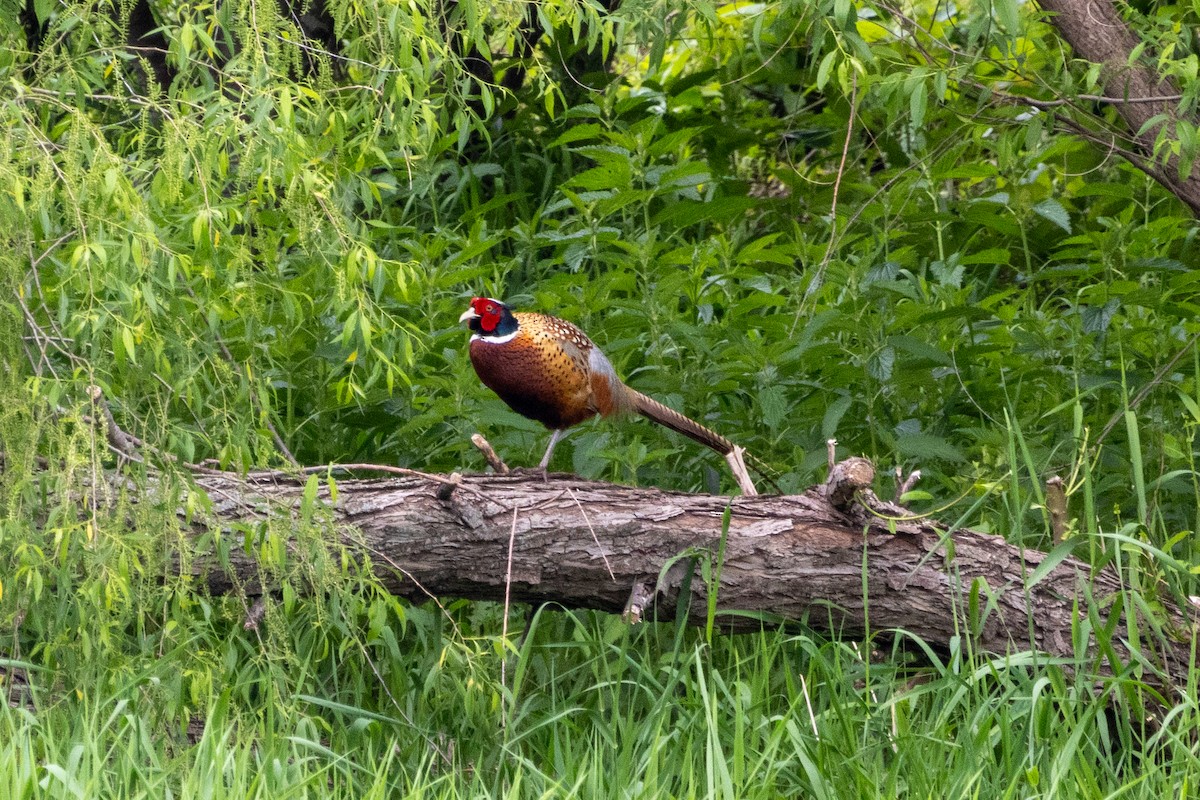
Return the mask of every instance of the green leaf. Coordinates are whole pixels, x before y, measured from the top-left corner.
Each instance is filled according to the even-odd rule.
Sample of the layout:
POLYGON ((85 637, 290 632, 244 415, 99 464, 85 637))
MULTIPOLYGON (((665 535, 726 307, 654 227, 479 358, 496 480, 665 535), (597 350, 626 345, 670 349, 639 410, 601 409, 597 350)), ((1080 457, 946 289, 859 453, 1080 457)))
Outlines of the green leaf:
POLYGON ((135 364, 137 363, 136 354, 136 349, 134 337, 131 329, 122 325, 121 330, 121 338, 125 353, 127 354, 129 361, 135 364))
POLYGON ((1067 558, 1071 556, 1078 542, 1074 541, 1066 541, 1057 545, 1049 553, 1044 556, 1033 572, 1028 575, 1025 582, 1026 589, 1032 588, 1042 581, 1050 572, 1067 558))
POLYGON ((939 283, 956 289, 962 287, 962 280, 965 273, 964 265, 958 262, 957 253, 953 255, 947 262, 937 261, 930 263, 930 272, 939 283))
POLYGON ((934 460, 939 460, 960 463, 966 461, 961 451, 941 437, 929 434, 917 433, 907 433, 896 436, 896 448, 902 458, 919 462, 934 460))
POLYGON ((748 211, 762 205, 761 201, 754 198, 736 197, 719 197, 709 201, 691 201, 682 199, 668 204, 650 220, 655 227, 682 228, 704 222, 717 220, 727 221, 739 218, 748 211))
POLYGON ((1194 398, 1182 392, 1177 392, 1177 397, 1187 410, 1191 417, 1191 422, 1200 423, 1200 406, 1194 398))
POLYGON ((1033 206, 1032 210, 1039 216, 1053 223, 1062 229, 1067 233, 1071 233, 1071 224, 1069 215, 1063 206, 1057 201, 1053 199, 1047 199, 1033 206))
POLYGON ((775 431, 788 414, 788 405, 783 387, 776 385, 768 385, 759 391, 758 402, 764 423, 770 430, 775 431))
POLYGON ((974 203, 961 210, 963 219, 969 222, 980 224, 995 231, 1002 236, 1015 239, 1020 237, 1021 229, 1012 218, 1005 204, 1008 200, 1007 194, 999 193, 989 198, 974 203))
POLYGON ((884 346, 875 351, 867 360, 867 371, 870 376, 880 382, 886 382, 891 379, 895 362, 895 350, 890 346, 884 346))
POLYGON ((554 148, 580 141, 599 138, 603 130, 599 123, 587 123, 570 127, 547 145, 547 148, 554 148))
POLYGON ((819 91, 823 90, 829 80, 833 67, 836 65, 839 54, 837 50, 831 50, 822 59, 817 71, 815 83, 815 88, 819 91))
POLYGON ((846 394, 838 397, 835 401, 828 406, 822 419, 821 430, 822 439, 827 440, 836 436, 841 419, 854 403, 853 395, 846 394))
POLYGON ((573 177, 568 183, 571 187, 586 190, 618 190, 630 187, 632 179, 632 171, 628 162, 607 164, 587 170, 573 177))
POLYGON ((1003 265, 1007 265, 1011 263, 1011 253, 1009 249, 997 247, 998 248, 990 248, 962 255, 959 262, 966 265, 980 264, 1003 265))
POLYGON ((310 518, 315 509, 317 494, 319 489, 320 481, 318 475, 314 473, 308 476, 303 492, 301 506, 301 513, 306 518, 310 518))
POLYGON ((927 88, 924 81, 917 81, 911 89, 909 97, 909 111, 911 124, 915 127, 919 127, 924 124, 928 99, 927 88))
POLYGON ((657 158, 674 153, 694 138, 702 129, 694 127, 689 127, 670 132, 654 141, 647 150, 647 155, 653 158, 657 158))
POLYGON ((1101 333, 1107 331, 1115 315, 1120 307, 1120 301, 1113 298, 1100 307, 1092 306, 1085 306, 1080 309, 1080 314, 1082 322, 1082 328, 1085 333, 1101 333))
POLYGON ((927 360, 933 363, 945 366, 952 366, 953 362, 949 355, 936 346, 923 339, 904 334, 889 337, 887 342, 897 348, 919 358, 927 360))
POLYGON ((865 288, 877 283, 895 280, 899 276, 900 270, 900 265, 894 261, 886 261, 872 266, 863 277, 862 284, 865 288))
POLYGON ((1020 24, 1017 4, 1016 0, 993 0, 992 6, 996 17, 1006 32, 1011 36, 1015 36, 1020 30, 1020 24))

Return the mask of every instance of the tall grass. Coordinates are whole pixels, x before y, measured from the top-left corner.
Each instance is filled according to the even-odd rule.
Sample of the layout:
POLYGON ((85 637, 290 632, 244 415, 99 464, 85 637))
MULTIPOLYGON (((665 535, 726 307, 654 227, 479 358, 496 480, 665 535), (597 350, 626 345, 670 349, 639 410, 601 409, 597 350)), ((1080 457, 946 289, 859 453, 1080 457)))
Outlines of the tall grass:
MULTIPOLYGON (((500 685, 494 614, 474 633, 464 606, 462 638, 432 642, 405 636, 399 656, 385 665, 348 658, 337 667, 319 652, 292 653, 291 678, 274 676, 260 664, 223 662, 212 671, 212 691, 197 708, 190 739, 183 719, 164 712, 177 702, 158 693, 158 676, 96 692, 81 684, 61 695, 39 694, 35 709, 0 707, 0 793, 7 797, 533 797, 1046 797, 1183 796, 1200 778, 1195 703, 1175 705, 1153 726, 1135 717, 1124 697, 1141 688, 1132 673, 1094 684, 1094 676, 1021 653, 998 659, 970 653, 961 641, 939 654, 901 633, 894 645, 831 641, 806 633, 774 630, 705 642, 699 629, 679 635, 671 622, 630 627, 611 615, 542 610, 517 657, 518 666, 508 690, 500 685), (408 692, 386 691, 375 671, 406 676, 408 692), (265 684, 260 700, 234 699, 245 681, 265 684)), ((251 663, 270 654, 246 654, 251 663)))

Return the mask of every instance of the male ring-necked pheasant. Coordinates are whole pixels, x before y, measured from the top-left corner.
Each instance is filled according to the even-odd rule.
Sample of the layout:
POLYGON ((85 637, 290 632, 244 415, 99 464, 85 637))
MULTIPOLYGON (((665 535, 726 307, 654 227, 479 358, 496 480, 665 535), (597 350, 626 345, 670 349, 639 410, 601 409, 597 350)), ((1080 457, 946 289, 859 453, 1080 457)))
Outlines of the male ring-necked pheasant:
POLYGON ((597 415, 605 417, 635 412, 726 455, 735 447, 729 440, 651 398, 625 385, 617 376, 610 361, 579 327, 563 320, 538 313, 515 313, 498 300, 475 297, 459 320, 467 323, 472 333, 469 349, 470 359, 480 379, 517 413, 542 423, 553 432, 538 469, 546 469, 556 444, 569 428, 597 415))

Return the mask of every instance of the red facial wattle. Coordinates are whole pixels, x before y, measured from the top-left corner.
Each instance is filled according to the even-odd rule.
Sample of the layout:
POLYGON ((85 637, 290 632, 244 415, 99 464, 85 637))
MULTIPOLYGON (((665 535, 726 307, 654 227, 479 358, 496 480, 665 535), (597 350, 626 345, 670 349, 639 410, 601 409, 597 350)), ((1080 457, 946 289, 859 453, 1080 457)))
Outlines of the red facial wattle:
POLYGON ((489 333, 495 330, 500 320, 501 316, 494 302, 487 298, 477 298, 472 301, 472 306, 480 319, 479 323, 482 330, 489 333))

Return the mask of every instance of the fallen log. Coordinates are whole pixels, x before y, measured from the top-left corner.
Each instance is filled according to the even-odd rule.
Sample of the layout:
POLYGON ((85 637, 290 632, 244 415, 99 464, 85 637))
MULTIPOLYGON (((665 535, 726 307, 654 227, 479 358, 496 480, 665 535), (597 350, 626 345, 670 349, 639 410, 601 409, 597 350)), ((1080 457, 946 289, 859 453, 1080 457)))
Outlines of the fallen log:
MULTIPOLYGON (((198 536, 214 527, 248 532, 270 517, 287 520, 317 508, 346 551, 369 562, 388 591, 416 600, 449 597, 543 603, 624 613, 630 618, 673 619, 684 587, 690 623, 706 623, 711 592, 716 592, 716 624, 725 631, 760 627, 764 621, 802 624, 852 638, 906 631, 936 649, 947 650, 956 637, 970 637, 976 649, 999 655, 1028 651, 1064 658, 1088 657, 1098 674, 1121 672, 1131 663, 1155 686, 1177 685, 1188 673, 1191 625, 1180 610, 1169 606, 1153 624, 1165 635, 1148 635, 1147 619, 1138 617, 1140 647, 1132 649, 1124 615, 1131 606, 1118 574, 1058 554, 1040 570, 1047 554, 1017 547, 1000 537, 967 530, 949 531, 932 520, 905 516, 902 509, 873 499, 852 459, 833 471, 840 481, 793 496, 726 497, 677 493, 588 481, 565 475, 456 475, 308 482, 274 474, 256 476, 198 475, 194 482, 211 500, 212 519, 188 523, 198 536), (1110 614, 1120 615, 1113 632, 1099 646, 1094 632, 1109 622, 1110 614), (714 586, 704 585, 703 570, 688 567, 707 558, 714 586)), ((187 568, 214 594, 242 591, 252 595, 273 589, 251 547, 231 546, 222 554, 190 558, 187 568)))

